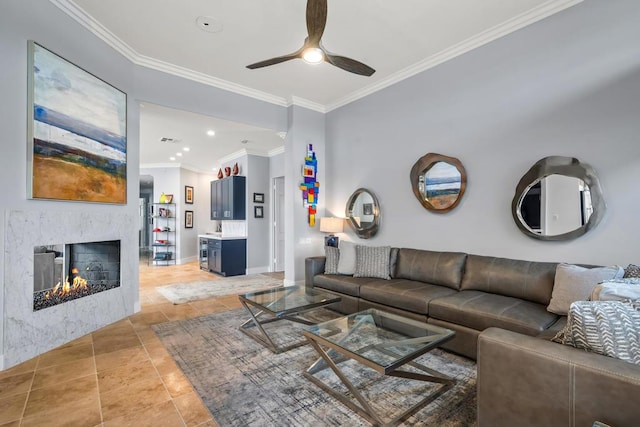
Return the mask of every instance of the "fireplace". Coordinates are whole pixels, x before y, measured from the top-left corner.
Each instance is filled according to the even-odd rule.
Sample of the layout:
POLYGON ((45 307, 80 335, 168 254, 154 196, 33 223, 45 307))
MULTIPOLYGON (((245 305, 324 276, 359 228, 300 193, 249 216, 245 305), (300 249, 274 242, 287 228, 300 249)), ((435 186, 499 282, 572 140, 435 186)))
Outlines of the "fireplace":
POLYGON ((120 239, 111 241, 91 242, 42 246, 34 246, 34 277, 33 312, 111 289, 119 287, 121 274, 120 269, 121 260, 120 255, 120 239))

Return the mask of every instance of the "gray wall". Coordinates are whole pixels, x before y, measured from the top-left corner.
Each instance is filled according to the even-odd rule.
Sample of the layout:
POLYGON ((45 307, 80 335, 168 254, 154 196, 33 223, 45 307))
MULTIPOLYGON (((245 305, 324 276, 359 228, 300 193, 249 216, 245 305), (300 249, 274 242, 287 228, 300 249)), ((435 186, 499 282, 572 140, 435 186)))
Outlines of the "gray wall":
POLYGON ((180 262, 183 263, 196 260, 198 256, 198 231, 201 226, 200 223, 209 220, 210 216, 203 218, 196 214, 200 205, 208 204, 210 199, 200 198, 196 198, 195 189, 198 185, 199 178, 197 173, 193 171, 181 168, 180 171, 180 187, 178 195, 181 222, 176 224, 180 232, 180 262), (185 204, 185 186, 190 186, 194 188, 194 204, 185 204), (189 229, 185 228, 185 218, 187 209, 193 212, 193 228, 189 229))
MULTIPOLYGON (((380 233, 367 244, 382 244, 438 250, 449 250, 517 258, 602 264, 623 264, 640 262, 637 248, 640 226, 640 199, 637 188, 640 177, 640 36, 640 2, 632 1, 588 1, 363 99, 327 114, 327 209, 332 214, 342 214, 348 197, 357 187, 367 187, 378 195, 382 213, 380 233), (535 161, 549 155, 572 156, 592 165, 599 173, 609 211, 597 229, 571 242, 541 242, 528 238, 519 231, 511 218, 510 205, 517 182, 535 161), (427 212, 413 196, 408 173, 418 159, 430 151, 460 158, 469 176, 467 191, 458 207, 446 215, 427 212)), ((359 241, 349 230, 349 239, 359 241)))
POLYGON ((323 216, 328 193, 325 186, 325 169, 328 162, 325 153, 325 115, 296 106, 290 106, 289 111, 289 127, 285 142, 284 164, 286 177, 285 186, 285 226, 287 231, 285 237, 285 284, 290 285, 296 283, 301 284, 304 280, 304 259, 309 256, 316 255, 323 250, 323 237, 319 230, 319 217, 323 216), (307 209, 303 207, 302 198, 302 193, 298 186, 303 180, 301 172, 308 144, 312 144, 318 160, 318 168, 317 179, 320 184, 320 194, 315 227, 309 227, 307 209))
POLYGON ((248 155, 247 182, 247 232, 248 236, 247 249, 247 266, 249 273, 256 273, 269 271, 270 264, 269 260, 270 256, 270 229, 269 225, 271 221, 271 195, 269 181, 269 158, 255 155, 248 155), (264 194, 264 203, 253 203, 253 193, 260 193, 264 194), (264 218, 254 218, 254 206, 262 206, 264 218))

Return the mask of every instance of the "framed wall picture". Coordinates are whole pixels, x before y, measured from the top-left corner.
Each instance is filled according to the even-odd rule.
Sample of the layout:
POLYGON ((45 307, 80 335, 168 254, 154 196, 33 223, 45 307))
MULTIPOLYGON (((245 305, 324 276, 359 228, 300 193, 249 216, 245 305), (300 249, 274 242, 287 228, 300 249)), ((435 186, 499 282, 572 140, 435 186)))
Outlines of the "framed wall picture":
POLYGON ((185 203, 188 204, 193 204, 194 202, 194 188, 191 186, 185 186, 185 203))
POLYGON ((253 202, 256 203, 264 203, 264 193, 253 193, 253 202))
POLYGON ((193 228, 193 211, 191 211, 187 210, 186 212, 185 210, 185 228, 193 228))
POLYGON ((29 198, 57 200, 125 204, 127 200, 127 97, 125 93, 34 42, 30 41, 28 45, 28 112, 27 189, 29 198))
POLYGON ((264 218, 264 207, 262 206, 254 206, 254 217, 257 218, 264 218))

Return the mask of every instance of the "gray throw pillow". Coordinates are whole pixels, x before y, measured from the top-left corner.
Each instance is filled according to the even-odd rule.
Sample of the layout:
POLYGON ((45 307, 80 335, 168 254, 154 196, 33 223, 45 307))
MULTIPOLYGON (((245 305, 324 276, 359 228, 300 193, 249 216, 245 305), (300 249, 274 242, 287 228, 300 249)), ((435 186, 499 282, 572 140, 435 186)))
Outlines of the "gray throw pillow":
POLYGON ((355 271, 356 261, 356 245, 351 242, 341 240, 339 244, 340 254, 337 271, 338 271, 338 274, 347 275, 353 275, 355 271))
POLYGON ((390 279, 389 271, 390 253, 391 248, 389 246, 379 247, 374 247, 358 245, 356 248, 356 263, 354 277, 366 277, 386 279, 386 280, 390 279))
POLYGON ((567 325, 551 340, 557 342, 640 365, 640 306, 617 301, 579 301, 571 304, 568 315, 567 325))
POLYGON ((566 315, 572 302, 578 301, 585 301, 588 299, 596 285, 604 281, 614 279, 621 278, 624 272, 622 268, 618 266, 593 268, 586 268, 574 265, 566 264, 558 264, 556 271, 551 300, 546 311, 561 315, 566 315))
POLYGON ((591 301, 640 301, 640 278, 624 278, 620 279, 615 279, 598 284, 593 291, 590 298, 591 301))
POLYGON ((333 275, 338 274, 338 267, 340 252, 338 248, 329 246, 325 246, 325 257, 326 257, 324 274, 328 274, 333 275))

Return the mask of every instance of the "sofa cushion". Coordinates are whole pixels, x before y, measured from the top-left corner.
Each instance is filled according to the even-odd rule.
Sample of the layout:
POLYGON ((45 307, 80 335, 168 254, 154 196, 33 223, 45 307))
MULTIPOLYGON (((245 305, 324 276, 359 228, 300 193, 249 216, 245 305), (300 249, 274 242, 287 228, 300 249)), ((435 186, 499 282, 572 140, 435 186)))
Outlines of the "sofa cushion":
POLYGON ((314 276, 313 281, 314 287, 316 287, 333 291, 356 297, 360 297, 360 288, 363 284, 374 281, 383 281, 383 279, 367 278, 356 278, 351 276, 333 275, 327 275, 322 274, 314 276))
POLYGON ((518 298, 537 303, 548 305, 551 298, 554 283, 555 273, 557 263, 537 262, 473 255, 468 255, 461 286, 461 290, 477 290, 489 293, 518 298))
POLYGON ((425 250, 421 250, 401 248, 398 252, 396 268, 395 278, 404 279, 444 286, 457 290, 460 289, 460 284, 465 264, 466 254, 462 253, 446 252, 436 252, 425 250))
POLYGON ((481 331, 490 327, 498 327, 533 336, 537 335, 555 322, 558 316, 548 312, 544 305, 506 296, 487 293, 479 291, 470 290, 459 292, 453 295, 435 299, 429 303, 429 316, 441 320, 457 324, 481 331))
POLYGON ((390 253, 390 246, 382 246, 378 247, 370 246, 356 245, 356 263, 354 277, 368 277, 384 279, 390 279, 389 271, 390 253))
POLYGON ((369 301, 375 302, 400 309, 427 315, 428 313, 428 303, 434 298, 450 295, 457 291, 441 286, 433 285, 422 282, 413 281, 404 279, 381 280, 360 285, 360 297, 369 301))
POLYGON ((557 342, 640 365, 640 306, 635 306, 630 303, 615 301, 578 301, 570 305, 567 326, 552 339, 557 342))
POLYGON ((559 264, 556 271, 554 289, 553 287, 552 297, 547 309, 550 312, 563 315, 567 314, 571 303, 578 301, 586 301, 589 297, 594 289, 600 282, 611 279, 622 278, 624 271, 620 266, 593 268, 587 268, 575 265, 565 264, 559 264))

